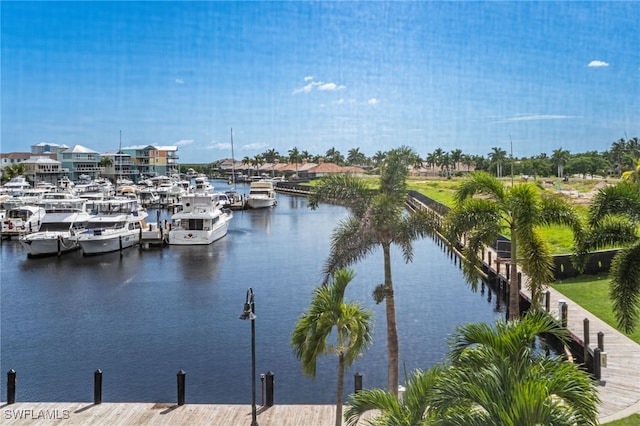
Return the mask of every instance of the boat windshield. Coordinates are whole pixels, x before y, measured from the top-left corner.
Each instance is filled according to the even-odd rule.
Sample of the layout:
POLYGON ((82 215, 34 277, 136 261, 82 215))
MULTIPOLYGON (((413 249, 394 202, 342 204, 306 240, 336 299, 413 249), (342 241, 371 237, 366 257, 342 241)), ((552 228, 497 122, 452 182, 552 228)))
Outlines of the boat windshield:
POLYGON ((101 222, 91 223, 91 222, 87 225, 87 229, 92 229, 111 228, 116 229, 125 227, 123 222, 101 222))
POLYGON ((43 223, 39 229, 40 232, 64 232, 69 231, 70 227, 70 223, 57 222, 55 223, 43 223))

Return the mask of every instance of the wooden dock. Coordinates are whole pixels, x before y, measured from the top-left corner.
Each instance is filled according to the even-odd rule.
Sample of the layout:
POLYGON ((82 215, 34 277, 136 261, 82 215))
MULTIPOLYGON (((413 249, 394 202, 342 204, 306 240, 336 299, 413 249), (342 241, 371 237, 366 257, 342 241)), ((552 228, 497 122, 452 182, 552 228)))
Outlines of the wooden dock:
MULTIPOLYGON (((187 404, 180 406, 173 404, 135 403, 55 403, 24 402, 8 405, 2 404, 0 416, 2 425, 44 425, 48 424, 113 426, 118 425, 201 425, 222 426, 251 425, 251 405, 229 405, 187 404)), ((258 407, 257 420, 260 426, 335 426, 335 405, 275 405, 271 407, 258 407)))

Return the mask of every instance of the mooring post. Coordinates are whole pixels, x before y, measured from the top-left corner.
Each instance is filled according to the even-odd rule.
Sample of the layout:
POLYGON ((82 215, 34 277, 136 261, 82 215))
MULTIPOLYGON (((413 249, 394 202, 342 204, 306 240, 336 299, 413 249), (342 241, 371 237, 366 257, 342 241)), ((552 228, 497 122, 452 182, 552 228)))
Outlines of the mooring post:
POLYGON ((98 368, 94 373, 94 404, 101 404, 102 402, 102 371, 98 368))
POLYGON ((15 403, 16 383, 16 370, 10 369, 7 373, 7 405, 15 403))
POLYGON ((550 303, 551 299, 550 296, 550 292, 548 289, 545 293, 545 304, 546 312, 549 313, 550 313, 550 303))
POLYGON ((599 380, 601 379, 601 351, 599 348, 595 348, 594 350, 593 367, 593 373, 596 379, 599 380))
POLYGON ((521 290, 522 286, 522 274, 523 273, 519 272, 517 274, 518 290, 521 290))
POLYGON ((561 323, 562 327, 566 328, 567 327, 568 317, 568 307, 567 303, 564 301, 562 302, 561 303, 561 323))
POLYGON ((590 338, 589 337, 589 320, 590 319, 586 318, 583 321, 583 363, 586 365, 588 361, 589 349, 590 338))
POLYGON ((177 374, 177 388, 178 398, 177 405, 180 406, 185 404, 185 397, 186 377, 186 373, 181 369, 177 374))
POLYGON ((273 406, 274 402, 274 373, 270 371, 269 370, 266 374, 266 406, 269 407, 273 406))
POLYGON ((362 390, 362 375, 360 372, 356 372, 354 376, 354 393, 357 393, 362 390))
POLYGON ((598 348, 602 351, 604 351, 604 333, 601 331, 597 333, 597 337, 598 345, 597 343, 598 348))
POLYGON ((490 251, 488 251, 488 263, 487 261, 489 269, 491 268, 492 260, 492 252, 490 251))
POLYGON ((506 274, 506 280, 509 281, 510 279, 510 264, 508 261, 506 264, 505 262, 506 274))

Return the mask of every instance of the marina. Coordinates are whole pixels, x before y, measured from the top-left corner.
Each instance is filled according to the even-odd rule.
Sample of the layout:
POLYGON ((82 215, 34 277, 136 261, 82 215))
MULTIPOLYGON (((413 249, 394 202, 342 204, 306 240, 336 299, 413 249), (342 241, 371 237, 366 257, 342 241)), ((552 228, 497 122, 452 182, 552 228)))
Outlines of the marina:
MULTIPOLYGON (((316 212, 309 209, 305 197, 280 194, 277 208, 236 211, 226 237, 210 245, 137 248, 87 257, 77 251, 60 256, 30 259, 17 240, 2 242, 2 324, 1 371, 17 371, 16 401, 82 402, 92 399, 94 370, 104 371, 103 402, 160 402, 175 401, 175 374, 182 369, 187 373, 187 404, 247 404, 250 400, 250 337, 248 323, 239 320, 247 287, 252 287, 256 296, 256 357, 258 374, 275 373, 275 404, 333 404, 336 380, 335 359, 320 358, 316 380, 305 377, 288 344, 296 321, 310 301, 313 288, 322 282, 322 267, 329 250, 331 230, 347 213, 343 207, 322 204, 316 212)), ((447 337, 458 323, 488 321, 504 315, 503 303, 489 287, 472 292, 453 260, 431 239, 416 241, 414 263, 405 264, 399 251, 392 252, 402 362, 408 370, 427 367, 441 361, 447 350, 447 337)), ((356 276, 345 296, 374 311, 374 343, 346 374, 347 379, 361 372, 365 388, 386 386, 386 357, 384 308, 373 301, 370 292, 382 280, 381 253, 375 253, 355 266, 356 276)), ((169 221, 171 211, 149 209, 149 217, 169 221)), ((6 400, 6 389, 2 387, 2 400, 6 400)))

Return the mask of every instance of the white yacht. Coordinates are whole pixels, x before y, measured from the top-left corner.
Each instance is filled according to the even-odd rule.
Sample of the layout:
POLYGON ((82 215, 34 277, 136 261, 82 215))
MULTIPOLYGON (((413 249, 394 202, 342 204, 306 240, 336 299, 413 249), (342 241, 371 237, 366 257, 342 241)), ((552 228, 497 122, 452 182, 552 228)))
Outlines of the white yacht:
POLYGON ((168 234, 168 244, 181 245, 208 245, 225 236, 227 233, 229 223, 233 216, 231 210, 221 209, 209 194, 204 193, 202 194, 187 194, 182 197, 182 210, 172 215, 172 220, 171 227, 168 234))
POLYGON ((67 193, 50 193, 44 195, 39 205, 46 211, 38 232, 22 235, 20 241, 27 251, 29 257, 44 256, 69 252, 80 248, 76 240, 76 234, 84 230, 90 217, 89 213, 85 209, 86 200, 75 197, 67 193))
POLYGON ((131 199, 114 199, 94 202, 92 214, 87 224, 87 229, 77 235, 77 240, 85 255, 91 255, 115 251, 130 247, 139 243, 142 231, 146 226, 145 219, 149 214, 139 205, 137 200, 131 199))
POLYGON ((268 180, 261 180, 252 182, 251 181, 249 194, 247 198, 247 203, 248 207, 253 209, 273 207, 277 204, 275 189, 272 181, 268 180))
POLYGON ((27 205, 22 205, 7 209, 2 224, 2 233, 6 235, 18 235, 21 233, 27 233, 36 232, 40 229, 41 222, 45 215, 45 209, 39 206, 27 205))
POLYGON ((20 194, 24 191, 32 188, 31 184, 27 180, 24 176, 17 176, 12 178, 7 182, 0 187, 1 193, 6 193, 12 195, 20 194))

